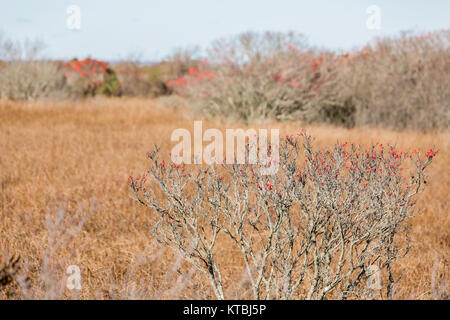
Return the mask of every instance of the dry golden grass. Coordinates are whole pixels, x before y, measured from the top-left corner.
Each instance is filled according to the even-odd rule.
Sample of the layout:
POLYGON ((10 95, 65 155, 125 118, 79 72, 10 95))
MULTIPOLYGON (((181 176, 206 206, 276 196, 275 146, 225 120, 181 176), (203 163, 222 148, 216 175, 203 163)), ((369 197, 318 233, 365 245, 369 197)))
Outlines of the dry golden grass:
MULTIPOLYGON (((46 290, 37 281, 39 275, 51 282, 64 283, 64 271, 68 264, 80 265, 82 272, 82 288, 79 298, 189 298, 194 299, 211 298, 212 294, 187 268, 178 262, 176 256, 156 243, 150 234, 149 211, 133 200, 127 185, 128 174, 140 172, 145 167, 146 153, 156 143, 162 146, 163 153, 168 153, 171 147, 170 134, 177 127, 192 129, 193 121, 182 109, 165 109, 158 106, 156 101, 139 99, 96 99, 78 103, 62 102, 0 102, 0 174, 1 184, 0 207, 0 259, 8 253, 22 256, 31 277, 33 297, 42 298, 46 290), (45 224, 45 213, 54 213, 58 206, 63 206, 68 216, 75 214, 80 204, 85 204, 85 213, 90 202, 97 202, 97 209, 79 233, 55 252, 51 252, 50 235, 45 224), (146 292, 134 291, 133 284, 147 288, 146 292), (187 277, 180 277, 176 270, 180 267, 187 277), (49 258, 47 270, 43 270, 46 254, 49 258)), ((428 172, 430 185, 417 203, 421 213, 413 219, 412 238, 412 249, 408 256, 399 262, 396 270, 403 273, 403 278, 395 292, 396 299, 424 299, 439 298, 436 292, 448 283, 448 265, 450 238, 448 213, 450 186, 450 137, 448 132, 429 134, 414 132, 398 132, 366 128, 346 129, 320 126, 307 128, 316 139, 315 143, 322 146, 331 144, 339 140, 348 140, 367 145, 376 141, 396 143, 398 147, 407 149, 418 148, 422 151, 436 145, 440 151, 428 172)), ((242 285, 239 258, 224 244, 223 251, 226 255, 226 277, 242 285)), ((296 123, 274 123, 266 125, 280 128, 282 133, 298 131, 300 125, 296 123)), ((204 121, 204 127, 226 128, 227 124, 217 121, 204 121)), ((71 297, 66 289, 62 297, 71 297)), ((233 127, 245 126, 234 123, 233 127)))

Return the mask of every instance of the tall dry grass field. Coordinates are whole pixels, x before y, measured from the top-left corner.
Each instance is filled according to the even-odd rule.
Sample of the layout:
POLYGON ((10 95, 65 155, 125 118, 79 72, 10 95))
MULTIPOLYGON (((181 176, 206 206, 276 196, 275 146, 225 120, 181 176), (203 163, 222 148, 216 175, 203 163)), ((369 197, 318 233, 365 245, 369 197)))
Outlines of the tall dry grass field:
MULTIPOLYGON (((53 298, 70 298, 73 294, 65 288, 67 265, 80 265, 82 276, 82 288, 77 298, 108 298, 193 299, 212 298, 213 294, 198 276, 173 253, 164 249, 151 236, 151 212, 133 200, 126 180, 131 173, 139 174, 146 166, 146 154, 154 144, 161 145, 163 154, 169 153, 173 145, 170 141, 171 132, 178 127, 192 130, 193 121, 181 108, 166 109, 159 106, 156 100, 131 99, 95 99, 77 103, 61 102, 0 102, 0 258, 5 259, 9 255, 21 256, 22 272, 31 278, 8 289, 14 297, 53 298)), ((395 274, 404 274, 394 293, 395 299, 427 299, 448 297, 450 229, 450 222, 448 214, 450 186, 450 136, 448 132, 431 133, 399 132, 368 128, 345 129, 332 127, 306 127, 315 139, 314 144, 323 146, 346 140, 365 145, 377 142, 395 144, 400 148, 411 150, 416 148, 423 152, 435 145, 440 151, 428 171, 429 186, 416 205, 420 212, 413 220, 411 233, 412 247, 410 253, 395 266, 395 274)), ((247 286, 239 253, 232 250, 229 243, 223 242, 220 247, 225 281, 237 284, 226 288, 227 297, 246 298, 241 289, 247 286)), ((270 123, 265 126, 280 128, 280 133, 296 132, 302 124, 291 123, 270 123)), ((204 121, 203 126, 224 129, 228 127, 246 127, 238 123, 228 124, 217 121, 204 121)), ((0 297, 4 298, 7 292, 1 292, 0 297)))

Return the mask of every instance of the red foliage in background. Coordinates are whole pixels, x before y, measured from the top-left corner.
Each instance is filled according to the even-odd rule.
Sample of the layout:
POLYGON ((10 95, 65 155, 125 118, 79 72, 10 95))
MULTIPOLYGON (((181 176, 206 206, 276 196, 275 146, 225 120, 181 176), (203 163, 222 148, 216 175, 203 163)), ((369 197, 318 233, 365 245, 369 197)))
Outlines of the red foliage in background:
POLYGON ((109 67, 107 63, 102 61, 89 58, 82 60, 73 60, 65 64, 66 70, 65 76, 67 80, 71 73, 75 73, 79 75, 84 78, 88 78, 90 86, 101 85, 103 84, 103 81, 98 79, 104 74, 105 74, 109 67))
POLYGON ((190 68, 188 72, 187 72, 185 76, 177 78, 177 79, 169 81, 165 85, 169 87, 172 86, 185 86, 187 85, 187 81, 186 77, 189 77, 189 80, 196 82, 204 80, 209 80, 213 78, 215 74, 208 72, 201 72, 195 68, 190 68))

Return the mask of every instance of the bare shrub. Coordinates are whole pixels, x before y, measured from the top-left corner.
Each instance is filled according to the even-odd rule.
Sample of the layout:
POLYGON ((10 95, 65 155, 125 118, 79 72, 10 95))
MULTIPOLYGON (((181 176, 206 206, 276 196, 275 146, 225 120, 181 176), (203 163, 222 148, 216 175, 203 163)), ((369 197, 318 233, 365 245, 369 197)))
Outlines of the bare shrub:
POLYGON ((194 47, 179 48, 175 49, 171 54, 164 59, 166 65, 167 65, 165 74, 164 81, 168 81, 182 76, 187 73, 190 68, 199 66, 198 65, 200 47, 192 46, 194 47))
POLYGON ((14 41, 5 35, 6 34, 0 31, 0 59, 5 61, 18 60, 34 60, 38 59, 41 55, 44 48, 46 47, 44 42, 42 40, 38 39, 33 40, 27 39, 23 41, 14 41))
POLYGON ((118 63, 114 66, 121 84, 122 95, 129 96, 156 97, 168 95, 173 91, 165 84, 170 80, 183 76, 190 68, 197 65, 197 61, 195 60, 197 48, 192 48, 178 49, 168 56, 162 61, 148 65, 142 64, 141 54, 131 54, 125 60, 118 63))
POLYGON ((121 91, 122 95, 127 96, 150 97, 156 97, 170 94, 171 90, 166 85, 163 79, 166 77, 163 63, 159 63, 151 66, 143 66, 137 61, 124 61, 115 65, 118 77, 121 83, 121 91))
POLYGON ((184 75, 168 82, 169 86, 190 98, 193 109, 209 115, 242 119, 251 122, 269 119, 287 120, 291 119, 309 122, 324 122, 351 127, 357 125, 369 125, 428 130, 435 128, 447 128, 450 124, 450 91, 446 85, 449 81, 449 30, 444 30, 423 35, 405 34, 396 38, 381 38, 361 50, 340 54, 308 47, 303 37, 293 33, 244 33, 234 38, 215 41, 206 58, 196 69, 191 69, 184 75))
MULTIPOLYGON (((71 297, 67 293, 66 281, 67 277, 65 268, 74 263, 70 263, 76 251, 72 250, 67 251, 74 239, 79 233, 88 219, 94 214, 95 210, 96 201, 91 199, 90 208, 86 210, 83 204, 79 205, 77 211, 70 215, 62 204, 53 212, 49 212, 45 218, 45 225, 48 233, 43 235, 43 241, 39 244, 43 248, 41 256, 34 257, 26 256, 21 259, 20 264, 18 258, 12 258, 0 270, 0 296, 2 294, 9 298, 16 299, 61 299, 71 297)), ((77 298, 80 292, 77 290, 72 291, 72 297, 77 298)))
POLYGON ((9 99, 24 100, 33 99, 52 96, 57 97, 63 97, 64 79, 64 71, 58 63, 53 61, 40 59, 41 52, 45 46, 40 40, 31 41, 15 42, 2 36, 0 38, 0 59, 4 59, 4 63, 0 69, 0 97, 9 99))
POLYGON ((251 122, 269 118, 282 120, 303 118, 309 120, 313 119, 317 104, 324 103, 326 99, 324 92, 330 78, 327 74, 328 70, 329 54, 325 52, 320 53, 307 49, 304 36, 293 33, 286 34, 270 32, 262 34, 248 32, 228 40, 223 39, 215 42, 209 52, 208 59, 201 62, 197 69, 191 68, 187 74, 182 78, 169 82, 168 85, 175 87, 179 92, 191 98, 194 108, 209 115, 215 115, 241 119, 251 122))
POLYGON ((450 80, 450 73, 449 30, 442 31, 419 35, 404 33, 399 37, 378 39, 373 43, 366 46, 360 51, 350 53, 345 58, 341 57, 337 75, 338 79, 336 89, 341 100, 351 101, 355 108, 354 119, 354 125, 378 125, 401 129, 408 128, 427 130, 435 128, 445 128, 450 126, 450 91, 447 84, 450 80))
POLYGON ((115 65, 115 69, 117 73, 118 78, 121 84, 121 91, 123 95, 128 96, 148 96, 151 90, 151 84, 144 71, 142 67, 140 54, 130 54, 127 58, 120 62, 115 65))
POLYGON ((401 277, 393 268, 396 260, 406 255, 409 249, 408 229, 417 195, 422 192, 427 184, 424 172, 437 152, 431 149, 423 156, 398 150, 378 143, 367 149, 353 144, 339 143, 326 150, 317 150, 312 147, 312 138, 305 133, 284 138, 280 147, 280 168, 275 175, 261 175, 260 165, 215 165, 191 169, 187 166, 167 163, 158 157, 158 148, 148 154, 151 167, 141 176, 129 178, 129 185, 138 202, 152 209, 153 231, 159 241, 180 253, 182 257, 204 275, 218 299, 225 299, 226 286, 219 261, 218 246, 224 238, 230 240, 241 254, 244 268, 251 286, 251 296, 255 299, 306 299, 393 298, 393 288, 401 277), (374 275, 380 279, 376 286, 368 285, 374 275))
POLYGON ((0 71, 0 96, 4 98, 19 100, 26 100, 49 97, 61 98, 65 96, 64 91, 64 70, 56 63, 52 61, 9 61, 0 71))

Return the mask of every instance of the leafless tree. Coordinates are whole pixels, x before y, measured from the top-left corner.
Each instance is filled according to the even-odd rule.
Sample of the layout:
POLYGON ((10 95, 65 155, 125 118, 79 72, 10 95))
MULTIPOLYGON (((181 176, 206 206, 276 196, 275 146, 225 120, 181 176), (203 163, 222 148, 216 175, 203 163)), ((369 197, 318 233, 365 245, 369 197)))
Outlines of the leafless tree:
POLYGON ((129 178, 129 184, 138 202, 151 209, 155 219, 154 232, 158 240, 177 251, 208 279, 217 299, 224 299, 224 282, 217 256, 220 236, 229 237, 242 255, 254 299, 303 299, 392 298, 394 287, 400 276, 393 268, 393 263, 409 251, 408 230, 408 219, 413 216, 416 196, 422 192, 427 183, 423 172, 437 152, 430 149, 425 156, 401 151, 378 143, 368 148, 346 143, 338 143, 327 150, 314 150, 310 136, 302 132, 282 140, 280 148, 280 168, 275 175, 262 175, 259 169, 262 165, 246 165, 242 164, 199 166, 191 171, 188 166, 167 163, 158 157, 158 148, 149 154, 150 168, 143 176, 129 178))

